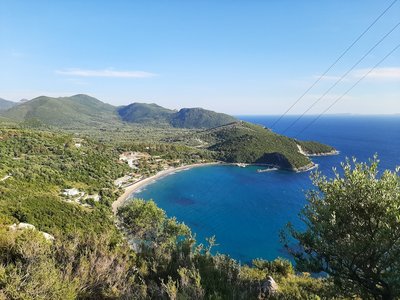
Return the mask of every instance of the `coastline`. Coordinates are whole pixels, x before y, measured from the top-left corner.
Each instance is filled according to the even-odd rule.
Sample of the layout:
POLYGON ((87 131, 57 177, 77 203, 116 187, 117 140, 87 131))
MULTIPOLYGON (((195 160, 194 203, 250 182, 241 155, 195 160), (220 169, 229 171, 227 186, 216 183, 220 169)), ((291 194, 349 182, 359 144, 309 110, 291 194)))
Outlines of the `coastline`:
POLYGON ((334 149, 328 152, 313 153, 309 153, 305 151, 304 150, 299 144, 296 144, 298 149, 298 152, 303 155, 309 157, 329 156, 331 156, 340 154, 340 152, 338 150, 334 149))
POLYGON ((200 163, 188 165, 177 167, 172 167, 168 169, 159 172, 152 176, 144 178, 140 180, 125 188, 124 192, 117 200, 112 203, 112 210, 115 216, 119 207, 120 207, 124 204, 131 194, 155 180, 159 179, 172 173, 181 171, 198 167, 208 166, 215 165, 220 165, 220 162, 210 162, 208 163, 200 163))
POLYGON ((340 153, 341 152, 337 150, 333 150, 329 152, 316 153, 314 154, 308 154, 305 156, 311 157, 330 156, 339 155, 340 153))
POLYGON ((295 168, 292 170, 296 173, 299 173, 306 172, 310 171, 318 167, 318 164, 316 164, 313 162, 311 162, 311 163, 305 166, 299 168, 295 168))
MULTIPOLYGON (((220 165, 238 165, 238 163, 212 162, 207 163, 199 163, 177 167, 172 167, 168 169, 159 172, 152 176, 144 178, 140 180, 125 188, 123 193, 117 200, 112 203, 112 210, 115 216, 119 207, 120 207, 124 204, 131 194, 155 180, 156 180, 173 173, 193 168, 205 166, 220 165)), ((301 168, 295 168, 290 170, 297 173, 306 172, 318 167, 318 164, 312 163, 301 168)), ((306 156, 323 156, 336 155, 340 152, 334 149, 332 152, 310 155, 306 156)), ((271 166, 271 164, 261 164, 263 163, 256 164, 252 164, 250 163, 245 165, 258 166, 271 166)), ((279 170, 283 170, 278 166, 272 166, 277 168, 279 170)))

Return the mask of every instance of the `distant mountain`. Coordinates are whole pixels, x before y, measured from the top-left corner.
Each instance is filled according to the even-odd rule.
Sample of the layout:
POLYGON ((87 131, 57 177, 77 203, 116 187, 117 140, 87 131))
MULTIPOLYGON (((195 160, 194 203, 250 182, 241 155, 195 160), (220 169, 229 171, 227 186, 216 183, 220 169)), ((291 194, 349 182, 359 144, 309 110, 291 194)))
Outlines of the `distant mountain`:
POLYGON ((6 110, 16 105, 18 104, 15 102, 14 102, 0 98, 0 110, 6 110))
POLYGON ((207 110, 200 108, 184 108, 176 112, 176 111, 164 108, 156 104, 134 103, 127 106, 118 108, 118 112, 123 121, 132 123, 149 124, 168 124, 174 127, 181 128, 212 128, 238 121, 233 117, 228 115, 207 110))
POLYGON ((108 126, 111 125, 120 126, 124 124, 123 122, 141 124, 155 126, 159 125, 166 126, 171 126, 179 128, 210 128, 223 125, 237 121, 236 119, 228 115, 214 112, 200 108, 185 108, 178 111, 165 108, 155 104, 135 103, 125 106, 117 107, 104 103, 97 99, 84 94, 80 94, 70 97, 60 97, 56 98, 44 96, 38 97, 28 101, 22 101, 17 104, 12 102, 13 105, 9 110, 0 112, 0 117, 15 121, 26 122, 32 122, 64 128, 75 128, 108 126))
POLYGON ((169 124, 172 116, 175 112, 174 110, 167 109, 156 104, 152 103, 153 104, 139 103, 132 103, 132 104, 118 108, 118 113, 122 120, 126 122, 133 123, 149 123, 158 124, 162 123, 169 124))
POLYGON ((196 133, 189 135, 191 136, 181 137, 179 141, 198 148, 205 148, 214 152, 219 160, 232 163, 252 163, 273 165, 283 169, 299 171, 312 167, 313 163, 307 156, 312 155, 335 154, 335 148, 315 142, 300 141, 281 135, 275 133, 261 126, 241 121, 196 133))
POLYGON ((27 121, 36 120, 48 125, 66 128, 75 128, 85 126, 101 126, 109 124, 120 123, 120 120, 115 111, 115 107, 104 103, 97 99, 86 95, 79 94, 74 96, 54 98, 44 96, 38 97, 13 107, 7 111, 1 113, 2 116, 15 121, 27 121))
POLYGON ((220 126, 235 122, 238 120, 233 117, 222 113, 218 113, 200 108, 183 108, 178 112, 173 115, 171 119, 171 125, 175 127, 184 128, 211 128, 220 126))

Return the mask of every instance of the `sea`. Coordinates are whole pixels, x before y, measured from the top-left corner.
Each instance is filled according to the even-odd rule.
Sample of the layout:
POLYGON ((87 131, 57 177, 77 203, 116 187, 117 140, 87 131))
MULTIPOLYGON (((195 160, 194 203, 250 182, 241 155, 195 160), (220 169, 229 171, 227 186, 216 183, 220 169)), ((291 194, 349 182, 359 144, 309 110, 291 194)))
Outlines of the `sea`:
MULTIPOLYGON (((290 259, 280 240, 280 234, 288 222, 301 230, 305 226, 298 215, 306 203, 305 193, 314 188, 310 179, 311 171, 300 173, 285 171, 256 172, 261 167, 253 166, 242 167, 223 165, 193 168, 169 175, 151 183, 135 193, 131 197, 154 200, 168 215, 189 226, 194 233, 199 243, 204 243, 207 237, 215 236, 217 244, 213 251, 226 254, 245 264, 256 258, 272 260, 278 257, 290 259)), ((305 130, 302 130, 314 120, 315 116, 302 117, 294 126, 289 126, 299 117, 295 116, 285 116, 271 129, 275 132, 302 140, 313 140, 333 146, 340 152, 337 156, 311 157, 318 166, 318 171, 329 177, 333 176, 333 168, 340 170, 341 162, 354 157, 359 162, 366 162, 377 154, 380 161, 379 170, 389 169, 393 170, 400 165, 400 115, 382 116, 333 115, 320 118, 305 130)), ((238 116, 239 119, 262 125, 269 128, 277 121, 277 116, 238 116)))

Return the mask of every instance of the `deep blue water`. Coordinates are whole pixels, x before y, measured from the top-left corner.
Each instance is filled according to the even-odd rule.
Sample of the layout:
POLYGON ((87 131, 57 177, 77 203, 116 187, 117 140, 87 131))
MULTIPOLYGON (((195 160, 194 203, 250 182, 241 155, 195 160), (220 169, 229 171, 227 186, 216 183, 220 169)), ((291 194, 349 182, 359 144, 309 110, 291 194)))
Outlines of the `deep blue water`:
MULTIPOLYGON (((298 227, 302 226, 298 214, 305 203, 304 192, 312 187, 308 172, 302 173, 279 171, 256 173, 257 167, 212 166, 191 169, 167 176, 149 185, 134 195, 139 198, 152 199, 171 216, 175 217, 189 226, 197 235, 197 240, 203 242, 206 237, 216 235, 218 245, 216 251, 227 254, 243 262, 248 262, 254 258, 274 259, 279 256, 287 256, 279 240, 279 233, 289 220, 298 227)), ((340 163, 347 157, 356 156, 358 161, 366 161, 378 152, 381 169, 393 169, 400 164, 400 116, 325 116, 300 135, 296 135, 313 117, 304 118, 284 134, 304 140, 314 140, 331 145, 340 151, 340 155, 313 158, 322 172, 328 176, 332 176, 332 167, 340 168, 340 163)), ((273 116, 240 116, 241 119, 270 127, 277 118, 273 116)), ((285 117, 272 129, 281 134, 296 117, 285 117)))

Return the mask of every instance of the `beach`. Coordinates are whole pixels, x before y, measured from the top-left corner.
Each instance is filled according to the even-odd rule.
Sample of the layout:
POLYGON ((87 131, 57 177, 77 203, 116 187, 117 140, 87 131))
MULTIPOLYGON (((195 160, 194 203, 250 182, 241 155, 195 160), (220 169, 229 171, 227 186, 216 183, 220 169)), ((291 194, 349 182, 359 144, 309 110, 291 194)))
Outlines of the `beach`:
MULTIPOLYGON (((213 162, 208 163, 200 163, 188 165, 177 167, 172 167, 168 169, 159 172, 152 176, 144 178, 130 185, 124 189, 124 193, 115 201, 112 204, 112 210, 115 215, 119 207, 121 207, 130 196, 130 195, 138 190, 154 181, 159 179, 165 176, 181 171, 186 170, 197 167, 209 166, 216 165, 238 165, 235 163, 213 162)), ((317 166, 313 164, 311 167, 308 167, 303 170, 299 170, 296 172, 303 172, 311 170, 317 166)), ((260 166, 265 166, 262 164, 249 164, 247 165, 260 166)))
POLYGON ((208 163, 200 163, 182 166, 174 168, 172 167, 168 169, 161 171, 154 175, 140 180, 125 188, 124 192, 117 200, 112 203, 112 210, 115 215, 119 207, 121 207, 130 196, 133 193, 139 189, 147 185, 153 181, 173 173, 197 167, 209 166, 213 165, 217 165, 222 164, 219 162, 212 162, 208 163))

